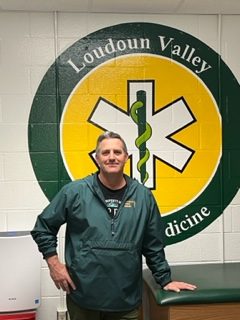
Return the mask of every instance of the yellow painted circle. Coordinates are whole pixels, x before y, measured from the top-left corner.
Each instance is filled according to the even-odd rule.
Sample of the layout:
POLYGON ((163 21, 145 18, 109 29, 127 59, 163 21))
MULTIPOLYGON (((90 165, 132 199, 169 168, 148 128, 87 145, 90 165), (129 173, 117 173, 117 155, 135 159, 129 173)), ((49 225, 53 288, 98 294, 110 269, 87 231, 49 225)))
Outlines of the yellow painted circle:
MULTIPOLYGON (((155 111, 159 110, 173 101, 183 96, 197 121, 173 136, 176 141, 195 151, 194 155, 182 174, 157 159, 155 169, 156 177, 154 194, 162 214, 169 214, 189 204, 200 195, 210 182, 217 168, 221 155, 222 142, 221 127, 221 120, 215 100, 206 86, 195 74, 183 66, 169 59, 153 55, 126 55, 104 63, 83 78, 78 84, 66 103, 61 121, 61 150, 66 169, 72 179, 79 179, 96 171, 97 167, 89 154, 95 150, 96 139, 102 132, 99 128, 88 122, 90 116, 100 96, 106 99, 127 113, 127 80, 155 80, 155 111)), ((124 172, 130 174, 130 161, 128 161, 124 172)))

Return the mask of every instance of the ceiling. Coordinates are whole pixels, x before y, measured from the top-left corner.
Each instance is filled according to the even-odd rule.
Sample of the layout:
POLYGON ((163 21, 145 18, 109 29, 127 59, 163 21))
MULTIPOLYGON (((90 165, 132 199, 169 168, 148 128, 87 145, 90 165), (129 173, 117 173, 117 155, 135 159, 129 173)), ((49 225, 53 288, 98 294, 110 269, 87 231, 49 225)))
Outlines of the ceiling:
POLYGON ((81 12, 129 13, 142 13, 175 14, 240 14, 240 0, 119 0, 44 0, 0 0, 0 11, 46 11, 81 12))

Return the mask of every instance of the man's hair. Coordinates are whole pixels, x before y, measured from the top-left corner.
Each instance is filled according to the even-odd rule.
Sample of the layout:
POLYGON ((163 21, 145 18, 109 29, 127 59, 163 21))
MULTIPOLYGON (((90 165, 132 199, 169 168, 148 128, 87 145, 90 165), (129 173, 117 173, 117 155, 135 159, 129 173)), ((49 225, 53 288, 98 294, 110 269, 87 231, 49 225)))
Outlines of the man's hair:
POLYGON ((129 153, 127 151, 127 147, 125 142, 121 136, 117 133, 109 131, 106 131, 106 132, 100 135, 97 140, 96 147, 96 154, 98 154, 99 150, 99 144, 105 139, 118 139, 122 142, 123 146, 123 149, 125 153, 129 153))

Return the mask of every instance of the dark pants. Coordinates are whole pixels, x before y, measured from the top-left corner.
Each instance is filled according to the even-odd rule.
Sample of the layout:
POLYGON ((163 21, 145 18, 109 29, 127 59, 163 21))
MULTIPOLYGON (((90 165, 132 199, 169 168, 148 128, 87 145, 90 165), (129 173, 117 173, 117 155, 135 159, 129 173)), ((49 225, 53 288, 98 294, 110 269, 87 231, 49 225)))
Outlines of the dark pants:
POLYGON ((70 320, 138 320, 139 318, 139 309, 135 309, 131 311, 123 312, 108 312, 92 310, 84 309, 80 307, 67 296, 67 308, 70 316, 70 320))

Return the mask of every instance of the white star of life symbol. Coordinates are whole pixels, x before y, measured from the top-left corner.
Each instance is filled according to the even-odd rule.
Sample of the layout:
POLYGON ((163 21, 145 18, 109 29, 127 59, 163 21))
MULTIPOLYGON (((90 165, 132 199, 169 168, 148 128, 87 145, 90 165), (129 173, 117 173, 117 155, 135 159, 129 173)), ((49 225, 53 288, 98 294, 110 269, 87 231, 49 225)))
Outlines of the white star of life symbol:
POLYGON ((128 112, 124 112, 120 107, 115 105, 101 97, 98 101, 89 119, 90 122, 106 131, 111 131, 119 133, 127 144, 129 156, 131 157, 131 171, 133 177, 141 181, 141 175, 137 168, 137 164, 139 160, 139 150, 136 145, 136 140, 139 135, 138 126, 133 120, 130 114, 130 108, 136 101, 138 92, 145 92, 146 102, 146 122, 151 126, 151 136, 146 142, 146 147, 150 153, 149 158, 145 165, 146 171, 150 175, 144 185, 154 190, 155 180, 155 171, 154 167, 156 159, 163 162, 167 165, 180 172, 184 170, 194 153, 194 151, 173 139, 172 136, 196 121, 191 111, 183 97, 171 102, 166 106, 154 113, 154 80, 148 81, 128 81, 128 112))

